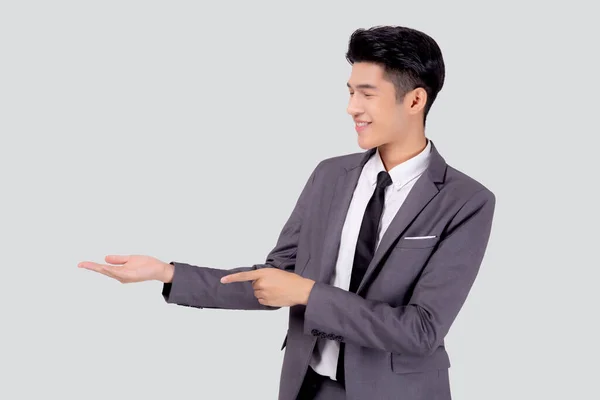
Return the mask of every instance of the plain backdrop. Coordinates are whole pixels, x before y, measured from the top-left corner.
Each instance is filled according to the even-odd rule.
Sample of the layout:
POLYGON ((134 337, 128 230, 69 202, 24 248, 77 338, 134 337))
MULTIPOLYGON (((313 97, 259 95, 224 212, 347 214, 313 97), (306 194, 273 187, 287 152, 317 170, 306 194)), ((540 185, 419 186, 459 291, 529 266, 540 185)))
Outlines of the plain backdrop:
POLYGON ((577 1, 552 5, 530 1, 490 3, 474 2, 255 2, 121 1, 3 1, 0 5, 0 227, 2 255, 0 397, 7 399, 58 398, 103 399, 276 399, 283 352, 279 351, 287 326, 287 311, 234 311, 188 308, 164 303, 159 281, 127 285, 76 266, 82 260, 101 262, 107 254, 137 254, 217 268, 235 268, 265 261, 309 174, 322 158, 360 151, 351 119, 346 113, 350 67, 345 58, 349 36, 355 29, 387 24, 411 26, 432 35, 443 49, 447 71, 446 83, 429 115, 427 131, 448 163, 483 183, 497 195, 497 209, 488 251, 475 286, 446 339, 452 363, 450 374, 454 399, 599 399, 598 378, 598 171, 597 158, 598 26, 591 7, 577 1))

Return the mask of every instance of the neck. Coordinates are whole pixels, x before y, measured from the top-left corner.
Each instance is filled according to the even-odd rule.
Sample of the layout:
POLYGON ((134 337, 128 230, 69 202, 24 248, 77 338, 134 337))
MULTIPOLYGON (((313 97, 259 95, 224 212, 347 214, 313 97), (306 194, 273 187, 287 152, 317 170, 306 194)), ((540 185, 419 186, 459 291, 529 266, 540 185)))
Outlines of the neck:
POLYGON ((423 131, 404 136, 402 140, 387 143, 379 146, 378 149, 383 163, 387 171, 404 162, 414 157, 422 151, 427 146, 427 139, 423 131))

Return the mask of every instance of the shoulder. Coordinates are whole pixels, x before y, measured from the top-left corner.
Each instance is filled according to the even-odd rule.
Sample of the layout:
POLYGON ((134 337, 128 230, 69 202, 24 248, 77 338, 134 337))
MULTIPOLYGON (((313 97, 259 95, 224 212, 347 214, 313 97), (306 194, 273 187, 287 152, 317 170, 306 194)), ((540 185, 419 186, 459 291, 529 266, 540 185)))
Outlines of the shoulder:
POLYGON ((357 152, 329 157, 324 159, 319 162, 319 166, 327 169, 344 168, 349 169, 360 164, 361 159, 370 151, 364 151, 362 152, 357 152))
POLYGON ((326 158, 318 162, 312 173, 312 182, 315 186, 320 187, 331 185, 337 182, 338 178, 354 168, 359 167, 361 162, 368 152, 356 152, 347 154, 339 155, 326 158))
POLYGON ((444 183, 440 190, 447 196, 455 198, 459 202, 464 204, 470 201, 475 201, 481 203, 486 203, 490 202, 495 205, 496 197, 493 191, 483 183, 465 172, 458 169, 450 165, 447 165, 444 183))
POLYGON ((320 175, 336 175, 343 171, 347 171, 359 166, 360 166, 362 160, 368 155, 369 151, 364 151, 360 152, 357 152, 333 156, 321 160, 317 165, 314 171, 320 175))

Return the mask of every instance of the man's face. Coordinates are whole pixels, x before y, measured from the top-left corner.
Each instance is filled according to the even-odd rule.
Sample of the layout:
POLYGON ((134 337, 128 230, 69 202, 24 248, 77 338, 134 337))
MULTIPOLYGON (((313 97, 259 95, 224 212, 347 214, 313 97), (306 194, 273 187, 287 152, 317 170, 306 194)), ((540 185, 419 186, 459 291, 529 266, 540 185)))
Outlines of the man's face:
POLYGON ((392 82, 384 78, 384 68, 378 64, 366 62, 353 63, 351 75, 348 82, 350 97, 347 111, 353 118, 355 122, 355 128, 358 134, 358 143, 361 148, 368 149, 392 142, 402 141, 402 134, 409 118, 405 102, 397 102, 395 88, 392 82))

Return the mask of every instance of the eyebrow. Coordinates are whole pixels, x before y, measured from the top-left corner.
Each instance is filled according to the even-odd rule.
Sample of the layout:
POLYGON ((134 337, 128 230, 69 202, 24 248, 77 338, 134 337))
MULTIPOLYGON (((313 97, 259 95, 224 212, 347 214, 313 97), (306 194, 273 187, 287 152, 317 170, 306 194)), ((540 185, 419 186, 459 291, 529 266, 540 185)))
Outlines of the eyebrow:
MULTIPOLYGON (((377 87, 373 85, 369 84, 360 84, 356 86, 356 89, 370 89, 377 90, 377 87)), ((352 88, 352 86, 348 83, 347 82, 347 87, 350 88, 352 88)))

